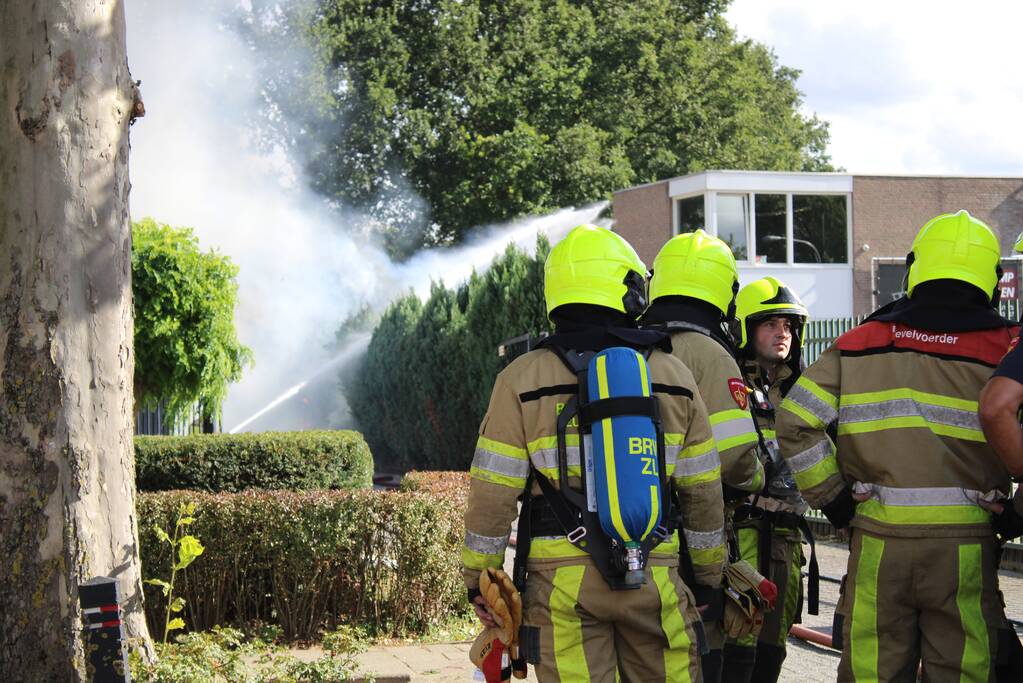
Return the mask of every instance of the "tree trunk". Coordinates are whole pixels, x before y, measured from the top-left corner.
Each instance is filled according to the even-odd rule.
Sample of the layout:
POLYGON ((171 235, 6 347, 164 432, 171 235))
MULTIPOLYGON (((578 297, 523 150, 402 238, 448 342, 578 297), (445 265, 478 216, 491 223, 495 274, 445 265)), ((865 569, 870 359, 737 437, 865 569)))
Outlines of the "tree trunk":
POLYGON ((97 575, 118 578, 127 633, 149 659, 153 651, 143 616, 136 516, 132 430, 133 327, 130 285, 130 233, 128 211, 128 135, 134 91, 126 61, 124 14, 120 0, 0 0, 0 471, 0 680, 52 681, 87 680, 77 585, 97 575))

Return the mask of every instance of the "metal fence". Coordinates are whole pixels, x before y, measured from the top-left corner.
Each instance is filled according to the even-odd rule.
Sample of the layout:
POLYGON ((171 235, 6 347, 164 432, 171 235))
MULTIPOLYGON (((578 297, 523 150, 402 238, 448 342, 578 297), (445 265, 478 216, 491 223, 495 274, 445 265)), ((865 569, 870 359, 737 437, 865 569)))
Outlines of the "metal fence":
POLYGON ((219 416, 211 420, 204 419, 200 404, 193 405, 187 414, 179 417, 166 424, 166 406, 163 401, 155 405, 144 407, 136 413, 135 434, 140 435, 169 435, 180 436, 201 433, 217 433, 221 431, 221 421, 219 416))

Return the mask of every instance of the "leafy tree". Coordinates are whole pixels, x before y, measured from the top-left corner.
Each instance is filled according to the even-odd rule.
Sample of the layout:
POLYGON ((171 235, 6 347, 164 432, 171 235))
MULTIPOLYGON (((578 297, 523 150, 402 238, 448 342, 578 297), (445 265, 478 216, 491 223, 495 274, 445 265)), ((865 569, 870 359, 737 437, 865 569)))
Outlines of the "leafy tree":
POLYGON ((317 0, 287 14, 265 0, 255 2, 244 24, 253 44, 278 48, 289 40, 309 38, 319 69, 272 58, 264 64, 269 131, 300 152, 316 188, 332 200, 362 208, 379 221, 391 251, 404 256, 424 244, 456 242, 473 226, 606 197, 612 190, 711 167, 780 170, 828 170, 826 123, 801 114, 796 70, 781 66, 767 46, 738 39, 724 19, 726 0, 598 0, 586 3, 569 0, 317 0), (427 200, 417 205, 410 190, 427 200))
POLYGON ((174 228, 147 218, 132 224, 132 287, 134 299, 136 356, 134 381, 135 399, 139 406, 165 401, 168 422, 185 414, 198 402, 206 418, 218 414, 229 384, 239 379, 243 370, 252 360, 252 351, 240 343, 235 330, 234 313, 237 296, 237 268, 228 257, 213 251, 203 252, 190 228, 174 228))
POLYGON ((346 397, 378 464, 403 469, 466 469, 471 459, 479 424, 486 409, 493 382, 502 364, 495 352, 500 341, 525 333, 535 333, 548 328, 542 289, 543 265, 550 247, 545 238, 539 238, 535 257, 510 246, 482 275, 476 273, 454 291, 435 283, 425 304, 412 293, 391 305, 383 314, 371 340, 365 360, 348 386, 346 397))

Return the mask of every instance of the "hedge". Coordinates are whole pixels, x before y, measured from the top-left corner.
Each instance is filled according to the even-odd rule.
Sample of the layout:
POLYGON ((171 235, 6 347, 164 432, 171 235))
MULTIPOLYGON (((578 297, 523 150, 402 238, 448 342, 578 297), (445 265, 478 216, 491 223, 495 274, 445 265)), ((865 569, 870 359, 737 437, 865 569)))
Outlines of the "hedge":
POLYGON ((493 382, 503 363, 497 356, 497 344, 511 337, 549 330, 543 295, 543 266, 550 244, 540 236, 535 255, 528 255, 511 245, 483 275, 474 274, 455 291, 435 283, 425 304, 412 294, 395 302, 386 310, 372 336, 364 362, 347 386, 346 397, 352 412, 378 463, 397 469, 463 470, 469 467, 481 419, 487 407, 493 382))
MULTIPOLYGON (((140 493, 137 507, 142 566, 145 578, 166 578, 170 573, 170 548, 156 537, 155 525, 170 529, 180 502, 196 503, 195 522, 189 529, 206 548, 202 556, 179 575, 176 592, 186 599, 185 620, 191 630, 205 630, 217 625, 245 626, 257 622, 278 623, 287 639, 309 640, 342 623, 360 624, 381 635, 420 634, 465 606, 458 556, 464 534, 464 487, 452 485, 447 493, 427 482, 417 490, 387 492, 367 490, 290 492, 254 491, 216 494, 188 491, 140 493)), ((152 632, 161 632, 165 602, 158 589, 146 585, 146 613, 152 632)))
POLYGON ((139 491, 186 489, 213 492, 238 492, 253 488, 303 490, 369 487, 372 483, 373 458, 360 433, 352 431, 307 431, 303 432, 270 432, 254 434, 210 434, 175 437, 161 436, 140 436, 135 438, 136 481, 139 491))

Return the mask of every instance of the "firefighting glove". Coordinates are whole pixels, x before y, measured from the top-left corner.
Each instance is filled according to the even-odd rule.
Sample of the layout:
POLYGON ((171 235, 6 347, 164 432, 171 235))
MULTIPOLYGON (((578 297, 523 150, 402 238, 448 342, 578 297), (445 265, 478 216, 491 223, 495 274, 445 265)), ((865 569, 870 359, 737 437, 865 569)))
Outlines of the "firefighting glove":
POLYGON ((526 678, 526 665, 524 659, 520 657, 518 650, 518 640, 522 619, 522 606, 521 597, 512 580, 503 570, 489 568, 481 572, 479 586, 481 595, 486 603, 488 612, 498 625, 503 643, 507 646, 515 678, 526 678))
POLYGON ((1006 499, 1002 501, 1002 512, 998 514, 992 514, 991 526, 993 530, 1002 544, 1023 534, 1023 519, 1017 511, 1011 500, 1006 499))
POLYGON ((836 529, 843 529, 848 527, 855 514, 856 506, 856 502, 849 488, 844 488, 834 500, 820 508, 827 518, 836 529))
POLYGON ((470 648, 469 657, 473 664, 483 672, 485 681, 489 683, 508 683, 511 678, 511 671, 510 658, 503 640, 503 629, 499 627, 490 627, 479 634, 470 648))
POLYGON ((728 565, 725 570, 725 603, 723 623, 724 631, 729 638, 739 639, 751 634, 757 636, 762 628, 764 611, 773 609, 777 596, 777 586, 757 572, 747 561, 739 561, 728 565))

